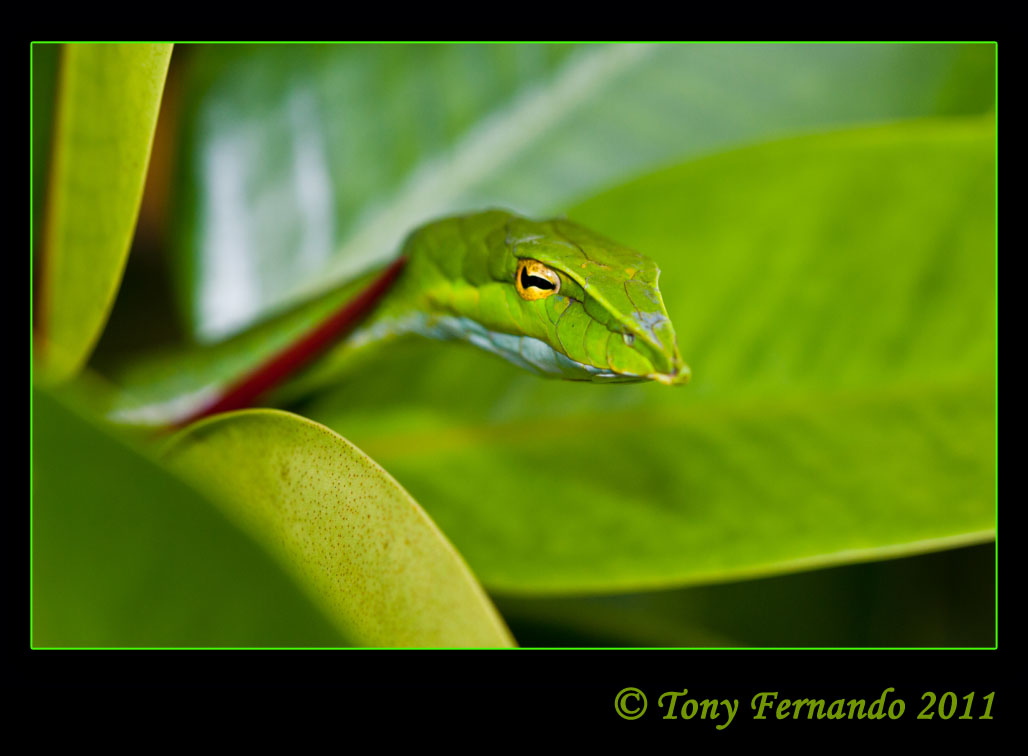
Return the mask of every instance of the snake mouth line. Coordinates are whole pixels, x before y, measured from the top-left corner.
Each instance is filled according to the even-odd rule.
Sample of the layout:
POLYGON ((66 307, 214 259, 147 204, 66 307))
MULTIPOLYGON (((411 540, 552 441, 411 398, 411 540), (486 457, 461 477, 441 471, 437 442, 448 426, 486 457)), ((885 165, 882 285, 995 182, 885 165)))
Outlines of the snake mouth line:
POLYGON ((687 383, 691 377, 691 370, 686 364, 681 367, 674 370, 669 373, 652 373, 645 376, 664 385, 678 385, 687 383))

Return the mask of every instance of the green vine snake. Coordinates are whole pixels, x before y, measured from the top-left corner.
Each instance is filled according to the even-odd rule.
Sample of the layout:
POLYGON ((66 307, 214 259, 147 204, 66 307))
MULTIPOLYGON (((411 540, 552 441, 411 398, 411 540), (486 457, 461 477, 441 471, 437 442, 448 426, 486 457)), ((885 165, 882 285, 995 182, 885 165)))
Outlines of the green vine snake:
POLYGON ((314 322, 296 321, 286 342, 261 335, 260 328, 220 349, 228 356, 215 378, 201 371, 185 371, 197 385, 186 387, 180 379, 169 383, 165 395, 112 412, 112 419, 137 424, 180 426, 210 414, 245 407, 274 391, 292 397, 328 380, 355 357, 405 334, 466 341, 537 374, 564 379, 605 383, 655 381, 670 385, 687 382, 691 372, 680 356, 675 333, 658 288, 659 269, 652 260, 566 219, 534 221, 499 209, 433 221, 411 232, 394 263, 348 284, 326 299, 314 322))

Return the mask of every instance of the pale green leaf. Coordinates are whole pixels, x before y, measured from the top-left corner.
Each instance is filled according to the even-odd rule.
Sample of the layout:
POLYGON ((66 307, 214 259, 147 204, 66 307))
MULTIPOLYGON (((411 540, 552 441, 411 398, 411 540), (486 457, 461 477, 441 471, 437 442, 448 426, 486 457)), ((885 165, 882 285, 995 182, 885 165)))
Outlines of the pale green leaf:
POLYGON ((326 428, 301 417, 273 410, 255 410, 219 416, 189 427, 170 443, 167 459, 220 502, 228 516, 270 549, 307 589, 346 636, 362 646, 505 646, 513 643, 507 629, 464 562, 423 510, 385 471, 352 444, 326 428))
POLYGON ((574 200, 656 167, 737 144, 846 124, 875 122, 940 113, 976 113, 991 106, 993 45, 345 45, 341 46, 243 46, 198 48, 188 70, 176 256, 184 308, 201 339, 215 341, 280 307, 336 285, 395 254, 403 237, 414 227, 437 216, 500 205, 531 215, 550 214, 574 200))
POLYGON ((171 49, 171 44, 70 44, 63 47, 57 86, 56 116, 46 206, 35 210, 46 214, 37 320, 37 356, 42 357, 42 377, 49 381, 61 381, 76 372, 84 363, 100 335, 118 288, 135 225, 171 49))

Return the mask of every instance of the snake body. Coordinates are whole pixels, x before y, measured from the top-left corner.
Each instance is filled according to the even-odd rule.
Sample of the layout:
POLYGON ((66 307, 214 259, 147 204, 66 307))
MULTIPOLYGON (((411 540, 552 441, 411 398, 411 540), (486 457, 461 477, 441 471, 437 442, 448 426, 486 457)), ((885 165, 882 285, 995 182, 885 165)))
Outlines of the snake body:
MULTIPOLYGON (((283 345, 255 334, 246 342, 247 359, 239 359, 236 374, 169 401, 136 408, 135 415, 152 423, 181 425, 209 414, 247 406, 284 382, 293 397, 333 379, 356 355, 410 333, 436 339, 462 340, 500 356, 528 371, 560 379, 609 383, 655 380, 669 385, 684 383, 691 375, 679 352, 675 334, 658 288, 659 268, 648 258, 566 219, 534 221, 500 209, 432 221, 409 234, 396 261, 381 271, 373 271, 341 290, 336 308, 283 345)), ((132 422, 132 412, 122 410, 120 420, 132 422)))

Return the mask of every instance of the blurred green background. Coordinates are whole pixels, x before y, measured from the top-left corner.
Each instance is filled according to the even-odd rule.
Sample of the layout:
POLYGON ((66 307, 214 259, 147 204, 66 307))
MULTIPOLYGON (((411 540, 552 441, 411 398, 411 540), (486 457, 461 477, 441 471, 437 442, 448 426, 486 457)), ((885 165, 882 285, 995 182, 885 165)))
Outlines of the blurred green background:
MULTIPOLYGON (((226 505, 195 482, 183 482, 144 440, 107 426, 92 396, 143 394, 154 370, 183 374, 203 349, 389 260, 410 229, 440 215, 500 206, 534 216, 565 214, 658 260, 663 294, 695 381, 687 387, 582 385, 542 380, 462 345, 409 341, 341 377, 338 385, 289 407, 350 439, 407 489, 464 557, 521 645, 678 646, 992 646, 995 638, 995 49, 993 45, 699 45, 177 46, 171 56, 139 217, 120 289, 83 376, 35 396, 34 642, 38 645, 333 645, 348 643, 305 583, 221 513, 226 505), (526 469, 541 482, 526 490, 526 469)), ((33 47, 36 234, 55 196, 50 165, 60 66, 57 46, 33 47)), ((70 284, 71 295, 36 300, 76 323, 76 299, 94 301, 92 290, 70 284)), ((104 197, 94 192, 82 215, 104 216, 104 197)), ((46 262, 36 246, 36 281, 46 262)))

